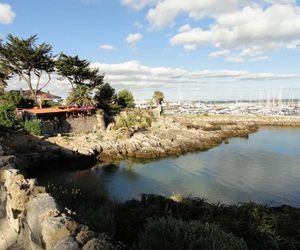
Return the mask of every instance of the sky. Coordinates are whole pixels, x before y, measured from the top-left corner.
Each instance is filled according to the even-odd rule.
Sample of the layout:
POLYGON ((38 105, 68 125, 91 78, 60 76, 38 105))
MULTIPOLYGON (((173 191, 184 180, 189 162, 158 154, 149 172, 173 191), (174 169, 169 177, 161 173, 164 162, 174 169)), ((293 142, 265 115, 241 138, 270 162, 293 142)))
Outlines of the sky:
MULTIPOLYGON (((53 0, 49 1, 35 0, 0 0, 0 38, 5 41, 7 35, 11 34, 25 38, 35 34, 39 37, 38 43, 46 42, 52 45, 54 54, 64 53, 70 55, 76 55, 91 62, 93 67, 98 67, 105 75, 105 80, 118 90, 126 88, 133 92, 135 99, 151 99, 154 90, 164 91, 166 99, 175 100, 254 99, 278 96, 300 98, 300 72, 299 68, 300 46, 300 2, 295 0, 124 0, 53 0)), ((70 87, 65 80, 54 78, 48 89, 54 94, 64 97, 68 94, 70 87)), ((26 88, 26 84, 15 77, 9 83, 9 89, 26 88)))

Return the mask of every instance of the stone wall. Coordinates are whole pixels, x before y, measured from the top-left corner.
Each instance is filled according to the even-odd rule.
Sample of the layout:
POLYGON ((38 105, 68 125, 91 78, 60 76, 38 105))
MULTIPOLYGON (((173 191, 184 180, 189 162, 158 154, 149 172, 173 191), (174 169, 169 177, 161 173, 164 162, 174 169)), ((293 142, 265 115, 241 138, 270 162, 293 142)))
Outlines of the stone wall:
POLYGON ((97 115, 82 117, 75 118, 71 118, 56 120, 46 121, 42 121, 42 130, 44 134, 48 134, 67 133, 71 132, 76 133, 88 133, 98 131, 105 131, 106 127, 105 128, 104 115, 102 114, 95 114, 97 115))
MULTIPOLYGON (((13 242, 14 249, 38 250, 38 249, 65 250, 69 250, 85 249, 83 250, 102 249, 103 244, 110 245, 105 239, 95 238, 95 234, 86 226, 77 223, 70 218, 66 212, 64 213, 51 195, 46 192, 44 187, 38 186, 35 179, 26 179, 18 170, 14 168, 15 160, 15 156, 6 156, 0 155, 0 224, 5 222, 7 225, 5 231, 11 230, 16 236, 15 242, 13 242)), ((5 248, 1 245, 1 238, 0 245, 1 250, 9 249, 10 245, 5 248)), ((3 153, 1 145, 0 146, 0 153, 3 153)))

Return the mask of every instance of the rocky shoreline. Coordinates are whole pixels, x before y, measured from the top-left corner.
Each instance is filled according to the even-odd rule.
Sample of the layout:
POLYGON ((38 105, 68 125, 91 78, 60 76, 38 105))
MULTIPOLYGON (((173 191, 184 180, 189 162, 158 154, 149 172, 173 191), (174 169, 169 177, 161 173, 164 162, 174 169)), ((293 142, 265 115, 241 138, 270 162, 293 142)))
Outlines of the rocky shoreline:
POLYGON ((228 139, 234 137, 248 137, 249 134, 257 131, 258 127, 252 123, 237 124, 229 123, 215 125, 210 122, 197 121, 192 117, 163 117, 152 123, 150 128, 133 132, 129 132, 125 129, 121 129, 114 131, 107 131, 102 133, 79 134, 71 136, 52 137, 48 139, 49 142, 79 153, 83 155, 97 155, 98 159, 104 161, 122 160, 127 158, 148 159, 155 159, 175 155, 179 155, 188 152, 202 150, 207 150, 216 146, 222 143, 228 143, 228 139))
POLYGON ((96 234, 86 226, 76 222, 71 218, 72 211, 66 208, 62 208, 49 193, 46 192, 46 188, 38 185, 35 179, 26 179, 16 167, 16 157, 12 155, 5 155, 1 144, 0 147, 0 241, 0 249, 31 250, 45 249, 50 250, 59 250, 66 249, 71 250, 116 249, 107 240, 107 236, 102 234, 96 234))

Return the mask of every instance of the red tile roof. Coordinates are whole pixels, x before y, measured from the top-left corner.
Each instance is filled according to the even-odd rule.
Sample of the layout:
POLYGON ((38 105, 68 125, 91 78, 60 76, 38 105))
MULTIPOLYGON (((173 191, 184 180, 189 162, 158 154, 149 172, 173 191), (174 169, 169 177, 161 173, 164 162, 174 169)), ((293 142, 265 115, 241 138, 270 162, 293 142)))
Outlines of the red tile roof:
POLYGON ((51 107, 49 108, 38 108, 24 109, 24 111, 34 114, 41 114, 58 113, 66 113, 76 111, 82 111, 95 110, 95 108, 94 107, 90 107, 74 108, 63 108, 55 107, 51 107))

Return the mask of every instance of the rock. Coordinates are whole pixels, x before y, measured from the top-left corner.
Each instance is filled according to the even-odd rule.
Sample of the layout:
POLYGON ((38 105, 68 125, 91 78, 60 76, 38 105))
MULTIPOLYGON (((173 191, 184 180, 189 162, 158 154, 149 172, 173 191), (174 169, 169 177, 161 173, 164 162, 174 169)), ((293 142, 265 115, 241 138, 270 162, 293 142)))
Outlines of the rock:
POLYGON ((50 195, 46 193, 41 193, 43 194, 39 194, 35 197, 30 200, 27 206, 27 223, 30 229, 30 239, 35 242, 39 245, 43 245, 42 244, 41 234, 43 230, 42 224, 43 226, 44 221, 48 219, 54 211, 57 211, 58 209, 57 205, 54 199, 50 195))
POLYGON ((76 237, 76 241, 80 244, 83 245, 85 244, 93 238, 95 237, 95 236, 94 232, 88 229, 88 227, 82 227, 79 233, 78 233, 76 237))
POLYGON ((111 250, 115 249, 112 244, 111 244, 107 241, 105 237, 100 237, 98 238, 94 238, 86 243, 82 248, 82 250, 111 250))
MULTIPOLYGON (((69 237, 71 236, 67 237, 57 242, 57 243, 53 248, 53 250, 80 250, 78 243, 71 237, 69 237)), ((49 250, 51 249, 50 247, 49 250)))
POLYGON ((46 249, 53 249, 56 244, 61 240, 66 238, 66 237, 70 236, 70 233, 67 228, 65 218, 61 217, 52 217, 50 213, 49 215, 50 217, 44 220, 40 226, 41 226, 41 235, 44 243, 46 247, 46 249))

